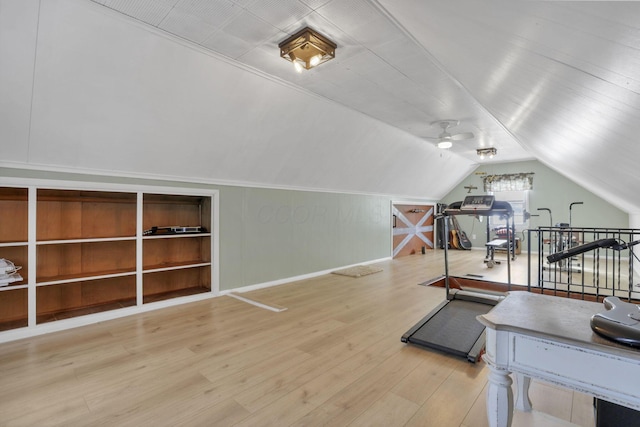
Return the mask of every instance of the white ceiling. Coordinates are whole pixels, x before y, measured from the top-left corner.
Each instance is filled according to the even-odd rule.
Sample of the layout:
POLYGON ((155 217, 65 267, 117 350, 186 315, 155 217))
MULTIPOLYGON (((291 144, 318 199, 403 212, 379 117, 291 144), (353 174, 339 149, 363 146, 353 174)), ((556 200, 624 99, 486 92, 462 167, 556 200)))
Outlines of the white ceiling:
POLYGON ((224 183, 396 195, 438 200, 461 182, 480 162, 475 149, 491 145, 499 150, 495 162, 536 159, 626 211, 640 215, 637 163, 640 153, 640 2, 468 0, 187 0, 0 0, 0 166, 113 173, 224 183), (336 59, 299 75, 278 54, 278 43, 305 25, 315 28, 338 43, 336 59), (439 119, 461 120, 453 132, 474 132, 475 139, 456 142, 453 148, 444 152, 420 137, 438 135, 441 129, 430 124, 439 119))
POLYGON ((495 161, 512 161, 536 158, 626 210, 640 211, 640 191, 636 191, 640 125, 640 4, 635 2, 607 2, 435 0, 94 0, 99 3, 172 34, 420 137, 439 135, 440 129, 429 124, 438 119, 460 119, 460 124, 452 132, 474 132, 476 139, 457 142, 451 150, 477 163, 476 148, 492 145, 499 150, 495 161), (336 59, 313 70, 297 75, 290 64, 278 56, 278 43, 304 26, 316 28, 338 44, 336 59))
MULTIPOLYGON (((449 131, 453 133, 472 131, 476 140, 457 143, 451 150, 475 162, 479 159, 475 151, 477 147, 493 146, 498 149, 501 161, 520 160, 533 158, 448 69, 439 62, 424 45, 378 3, 364 0, 152 0, 93 0, 99 3, 268 74, 279 78, 418 136, 438 136, 443 129, 430 123, 440 119, 459 119, 461 124, 449 131), (314 70, 297 75, 291 64, 279 57, 278 43, 305 26, 316 28, 338 44, 336 59, 314 70)), ((427 8, 419 1, 410 6, 429 10, 416 10, 421 15, 432 14, 431 5, 427 8)), ((421 17, 417 25, 432 24, 421 17)))

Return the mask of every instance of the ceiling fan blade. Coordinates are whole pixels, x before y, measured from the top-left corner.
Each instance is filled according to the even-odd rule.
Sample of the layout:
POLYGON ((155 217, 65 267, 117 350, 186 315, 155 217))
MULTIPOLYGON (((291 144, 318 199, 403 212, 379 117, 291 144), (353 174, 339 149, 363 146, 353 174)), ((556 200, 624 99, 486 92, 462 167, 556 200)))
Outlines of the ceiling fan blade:
POLYGON ((474 138, 474 134, 471 132, 463 132, 465 133, 460 133, 451 135, 451 139, 456 141, 470 139, 474 138))
POLYGON ((439 137, 434 137, 426 136, 422 136, 421 138, 426 140, 433 141, 439 141, 442 139, 439 137))

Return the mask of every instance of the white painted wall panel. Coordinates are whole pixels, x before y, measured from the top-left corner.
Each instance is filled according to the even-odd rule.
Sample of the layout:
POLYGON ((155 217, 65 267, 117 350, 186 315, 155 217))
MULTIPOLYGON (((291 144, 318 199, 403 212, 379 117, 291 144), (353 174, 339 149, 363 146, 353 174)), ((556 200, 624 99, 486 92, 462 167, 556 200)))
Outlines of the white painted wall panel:
POLYGON ((7 162, 27 162, 29 153, 29 124, 31 104, 32 86, 37 30, 38 8, 39 2, 35 0, 0 0, 0 161, 7 162))
POLYGON ((50 0, 42 3, 39 22, 36 57, 29 157, 20 158, 26 166, 186 179, 200 181, 251 183, 267 186, 306 188, 437 198, 472 170, 472 163, 448 152, 442 153, 431 144, 376 120, 232 63, 90 2, 79 0, 50 0))

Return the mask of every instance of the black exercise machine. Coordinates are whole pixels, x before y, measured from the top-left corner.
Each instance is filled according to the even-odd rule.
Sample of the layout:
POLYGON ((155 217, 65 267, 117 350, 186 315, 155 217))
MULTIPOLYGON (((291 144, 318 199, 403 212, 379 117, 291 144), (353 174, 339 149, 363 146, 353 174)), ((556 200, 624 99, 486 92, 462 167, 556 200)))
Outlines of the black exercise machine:
MULTIPOLYGON (((448 238, 447 221, 443 221, 445 228, 444 236, 445 280, 446 299, 402 336, 401 341, 407 343, 438 350, 466 358, 473 363, 477 362, 485 345, 485 327, 476 320, 476 316, 489 312, 504 296, 472 290, 450 289, 448 258, 448 238)), ((491 216, 498 215, 508 221, 513 215, 512 206, 507 202, 495 201, 494 196, 486 195, 479 196, 467 196, 463 202, 455 202, 442 212, 444 217, 458 215, 491 216)), ((511 253, 514 245, 507 245, 507 264, 508 284, 511 284, 511 253)))
POLYGON ((513 215, 510 216, 511 221, 509 224, 509 218, 506 218, 506 225, 503 227, 494 228, 493 231, 497 234, 495 238, 491 239, 491 228, 490 221, 487 219, 486 232, 486 255, 484 261, 488 268, 493 268, 494 265, 501 264, 501 261, 495 259, 495 254, 496 250, 507 250, 507 245, 511 245, 511 261, 515 260, 515 248, 516 242, 515 231, 515 219, 513 215))

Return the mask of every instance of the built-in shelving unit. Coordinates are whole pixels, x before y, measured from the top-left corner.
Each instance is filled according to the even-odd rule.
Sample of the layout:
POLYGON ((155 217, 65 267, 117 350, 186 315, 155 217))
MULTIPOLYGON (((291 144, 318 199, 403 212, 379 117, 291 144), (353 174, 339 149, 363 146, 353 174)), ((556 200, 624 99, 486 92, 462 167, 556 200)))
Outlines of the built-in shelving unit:
POLYGON ((21 266, 22 281, 0 287, 0 342, 3 332, 24 328, 28 330, 57 322, 74 320, 72 326, 88 323, 96 313, 112 312, 115 317, 149 309, 161 300, 163 306, 203 297, 217 295, 217 266, 214 260, 217 249, 215 222, 217 206, 217 191, 193 193, 188 190, 163 192, 153 188, 131 190, 126 186, 98 189, 58 187, 38 184, 21 187, 0 186, 0 256, 21 266), (144 233, 154 227, 168 232, 144 233))
POLYGON ((19 272, 23 280, 0 287, 0 331, 27 326, 28 322, 28 228, 28 212, 29 208, 28 199, 28 188, 10 187, 0 187, 0 212, 2 212, 0 223, 0 257, 11 261, 17 266, 23 267, 19 272))
POLYGON ((143 246, 143 302, 157 301, 179 295, 193 294, 211 291, 211 198, 207 197, 157 194, 143 194, 143 228, 148 231, 154 227, 201 227, 200 232, 154 234, 145 236, 143 246))
POLYGON ((36 252, 36 322, 41 323, 134 305, 136 301, 136 239, 137 193, 100 191, 37 189, 36 252))

